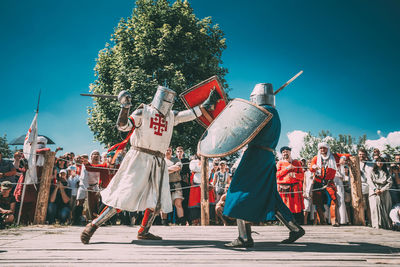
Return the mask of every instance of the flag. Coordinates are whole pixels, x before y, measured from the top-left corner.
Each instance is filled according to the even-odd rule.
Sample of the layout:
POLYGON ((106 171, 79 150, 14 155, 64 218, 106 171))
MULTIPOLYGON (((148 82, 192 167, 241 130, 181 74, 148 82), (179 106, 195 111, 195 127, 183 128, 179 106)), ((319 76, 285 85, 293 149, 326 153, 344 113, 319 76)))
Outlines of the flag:
POLYGON ((37 180, 36 165, 36 160, 37 138, 38 135, 37 130, 37 119, 38 113, 36 113, 34 118, 29 129, 25 138, 23 150, 24 155, 28 162, 28 170, 26 171, 25 178, 25 183, 30 184, 37 183, 38 179, 37 180))

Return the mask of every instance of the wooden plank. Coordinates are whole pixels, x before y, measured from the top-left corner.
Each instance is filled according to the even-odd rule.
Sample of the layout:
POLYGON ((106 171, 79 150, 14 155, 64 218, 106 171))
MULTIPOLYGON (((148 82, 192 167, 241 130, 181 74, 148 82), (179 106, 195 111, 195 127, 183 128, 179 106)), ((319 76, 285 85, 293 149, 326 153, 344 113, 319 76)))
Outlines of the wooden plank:
POLYGON ((46 219, 48 204, 50 192, 50 188, 52 181, 52 174, 55 160, 55 156, 56 152, 46 151, 44 157, 45 157, 44 162, 43 170, 42 171, 42 175, 40 179, 40 184, 35 213, 34 220, 34 224, 44 224, 46 219))
POLYGON ((67 266, 103 264, 111 265, 128 264, 180 266, 188 264, 192 265, 211 265, 215 266, 226 265, 252 265, 311 266, 376 266, 376 264, 389 264, 398 265, 400 258, 400 233, 387 230, 375 229, 369 227, 357 226, 334 227, 330 226, 304 226, 306 235, 293 244, 281 244, 280 241, 287 237, 289 232, 285 226, 253 226, 253 230, 260 234, 254 234, 255 247, 247 249, 229 249, 224 247, 224 243, 228 242, 237 237, 237 226, 152 226, 152 232, 163 237, 161 241, 137 240, 136 235, 138 226, 133 227, 125 226, 108 226, 100 227, 93 236, 89 245, 84 245, 80 242, 79 237, 83 227, 70 226, 52 226, 39 225, 35 226, 15 228, 1 231, 0 246, 0 266, 46 266, 63 265, 67 266))
POLYGON ((209 182, 208 175, 208 160, 207 158, 202 156, 201 159, 201 224, 202 226, 209 225, 209 218, 210 220, 209 211, 209 191, 208 186, 209 182))

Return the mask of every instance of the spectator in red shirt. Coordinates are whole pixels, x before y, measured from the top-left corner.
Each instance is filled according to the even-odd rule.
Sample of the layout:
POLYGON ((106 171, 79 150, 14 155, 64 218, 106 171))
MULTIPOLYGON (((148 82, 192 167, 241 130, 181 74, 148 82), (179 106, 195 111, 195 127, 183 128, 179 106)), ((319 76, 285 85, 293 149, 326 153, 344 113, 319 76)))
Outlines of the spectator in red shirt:
POLYGON ((280 149, 282 155, 282 159, 277 163, 277 174, 276 172, 277 179, 278 191, 283 201, 293 214, 297 222, 304 222, 303 211, 304 207, 303 190, 302 186, 303 184, 304 174, 301 162, 297 160, 293 160, 291 156, 291 148, 286 146, 285 146, 280 149))

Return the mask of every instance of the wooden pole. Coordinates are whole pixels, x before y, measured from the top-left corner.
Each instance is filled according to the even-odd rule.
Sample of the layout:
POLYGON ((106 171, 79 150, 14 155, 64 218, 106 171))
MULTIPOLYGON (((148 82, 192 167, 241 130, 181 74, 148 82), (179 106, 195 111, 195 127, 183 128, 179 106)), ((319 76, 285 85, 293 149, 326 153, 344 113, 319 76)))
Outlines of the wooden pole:
POLYGON ((55 160, 55 156, 56 152, 46 151, 44 155, 45 159, 44 160, 44 164, 41 177, 39 180, 40 184, 35 213, 34 220, 33 224, 44 224, 46 219, 50 190, 52 179, 53 168, 55 160))
POLYGON ((202 156, 201 159, 201 224, 202 226, 209 225, 209 218, 210 220, 209 211, 209 193, 208 186, 209 182, 208 177, 208 160, 207 158, 202 156))
POLYGON ((352 198, 352 204, 354 212, 354 225, 365 225, 365 215, 363 199, 361 181, 361 176, 359 160, 358 156, 351 156, 349 161, 350 175, 350 182, 352 198))

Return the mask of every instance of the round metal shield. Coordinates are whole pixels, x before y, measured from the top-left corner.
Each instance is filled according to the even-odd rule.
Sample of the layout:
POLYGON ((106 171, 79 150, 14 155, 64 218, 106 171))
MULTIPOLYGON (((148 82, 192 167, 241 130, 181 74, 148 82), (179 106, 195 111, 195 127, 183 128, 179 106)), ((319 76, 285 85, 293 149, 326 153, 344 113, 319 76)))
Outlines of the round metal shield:
POLYGON ((262 107, 243 99, 233 99, 211 124, 202 136, 198 144, 198 154, 202 156, 211 158, 216 157, 223 157, 231 154, 237 151, 250 142, 269 121, 273 115, 268 111, 262 107))

